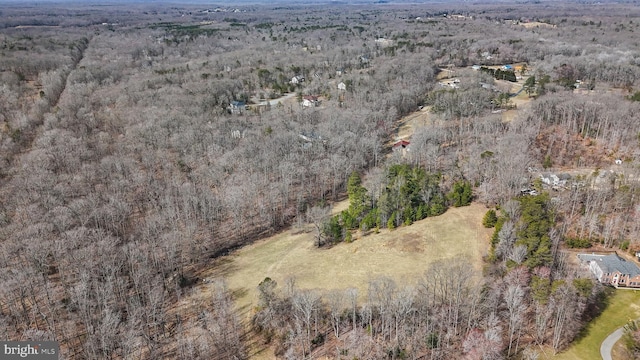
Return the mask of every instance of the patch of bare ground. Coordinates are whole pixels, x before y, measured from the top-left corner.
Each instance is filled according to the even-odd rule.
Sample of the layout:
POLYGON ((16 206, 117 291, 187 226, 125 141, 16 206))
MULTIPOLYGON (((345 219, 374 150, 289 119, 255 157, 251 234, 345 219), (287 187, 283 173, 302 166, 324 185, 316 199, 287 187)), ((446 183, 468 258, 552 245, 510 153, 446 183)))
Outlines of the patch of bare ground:
POLYGON ((616 343, 613 348, 611 353, 612 357, 613 360, 633 360, 634 358, 632 354, 628 351, 624 345, 623 341, 622 339, 617 342, 616 343))
POLYGON ((455 70, 453 69, 439 69, 441 70, 437 73, 436 78, 438 80, 446 79, 454 76, 455 72, 455 70))
MULTIPOLYGON (((511 104, 515 106, 515 109, 512 109, 502 112, 502 122, 509 122, 515 119, 520 112, 530 106, 530 104, 533 98, 529 97, 524 91, 515 96, 510 99, 511 104)), ((521 86, 513 86, 517 89, 511 93, 514 93, 520 90, 521 86)))
POLYGON ((544 22, 531 21, 533 22, 528 22, 520 23, 520 25, 521 25, 528 29, 535 28, 554 28, 557 26, 553 24, 543 23, 544 22))

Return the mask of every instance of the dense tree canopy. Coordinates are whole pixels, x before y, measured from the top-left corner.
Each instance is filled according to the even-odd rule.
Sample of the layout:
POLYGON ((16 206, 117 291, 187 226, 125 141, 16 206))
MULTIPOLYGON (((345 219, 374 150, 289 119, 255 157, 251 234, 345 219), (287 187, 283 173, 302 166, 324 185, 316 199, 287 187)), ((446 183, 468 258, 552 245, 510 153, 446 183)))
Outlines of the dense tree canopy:
POLYGON ((247 358, 251 351, 246 335, 248 327, 234 310, 234 289, 227 289, 224 279, 207 279, 206 301, 185 301, 202 290, 205 269, 225 277, 225 254, 295 224, 300 232, 311 222, 315 245, 334 244, 384 228, 397 228, 476 200, 498 210, 484 224, 495 225, 484 279, 465 263, 443 259, 411 288, 384 278, 372 280, 367 295, 347 289, 327 294, 268 279, 257 285, 260 295, 251 318, 256 333, 277 346, 277 356, 296 359, 321 355, 372 358, 428 357, 432 359, 529 357, 538 344, 564 348, 579 330, 587 308, 594 305, 599 287, 569 267, 564 248, 597 245, 610 249, 640 250, 638 103, 636 95, 640 77, 638 8, 613 2, 601 11, 591 4, 469 4, 275 6, 258 4, 210 7, 199 4, 66 4, 28 5, 11 2, 0 5, 0 318, 6 339, 58 339, 63 357, 176 359, 247 358), (346 195, 350 207, 331 217, 331 205, 346 195), (411 145, 394 153, 390 144, 409 135, 411 145))

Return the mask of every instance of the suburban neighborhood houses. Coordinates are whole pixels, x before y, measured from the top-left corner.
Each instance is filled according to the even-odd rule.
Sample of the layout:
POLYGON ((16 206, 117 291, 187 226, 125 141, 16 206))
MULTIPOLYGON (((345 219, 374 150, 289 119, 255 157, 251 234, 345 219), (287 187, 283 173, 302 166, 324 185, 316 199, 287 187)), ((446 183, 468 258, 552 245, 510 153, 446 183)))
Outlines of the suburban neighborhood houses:
POLYGON ((605 285, 610 285, 616 287, 623 287, 640 288, 640 268, 633 262, 625 260, 616 253, 610 254, 578 254, 581 264, 590 271, 599 282, 605 285))

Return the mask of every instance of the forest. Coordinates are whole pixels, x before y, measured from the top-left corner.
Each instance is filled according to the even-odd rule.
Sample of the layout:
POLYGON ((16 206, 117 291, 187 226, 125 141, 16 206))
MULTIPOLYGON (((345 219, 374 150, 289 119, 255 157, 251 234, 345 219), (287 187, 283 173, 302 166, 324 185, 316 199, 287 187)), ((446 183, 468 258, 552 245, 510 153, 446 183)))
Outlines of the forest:
MULTIPOLYGON (((160 2, 0 4, 0 340, 58 340, 64 359, 250 359, 266 348, 277 359, 533 359, 563 351, 604 307, 610 292, 574 263, 574 248, 634 254, 640 250, 640 127, 640 9, 634 2, 531 2, 366 3, 220 5, 160 2), (473 202, 487 207, 483 225, 492 229, 481 273, 469 267, 463 259, 441 259, 410 287, 383 276, 370 279, 367 294, 350 289, 323 291, 269 278, 250 286, 260 293, 247 318, 238 311, 224 276, 208 280, 201 276, 235 251, 293 226, 313 233, 315 252, 350 244, 355 238, 412 224, 473 202), (427 118, 406 137, 399 134, 407 118, 418 115, 427 118), (213 290, 204 304, 186 301, 207 282, 213 290), (334 213, 331 207, 346 200, 346 210, 334 213)), ((631 352, 640 349, 637 323, 625 339, 631 352)))

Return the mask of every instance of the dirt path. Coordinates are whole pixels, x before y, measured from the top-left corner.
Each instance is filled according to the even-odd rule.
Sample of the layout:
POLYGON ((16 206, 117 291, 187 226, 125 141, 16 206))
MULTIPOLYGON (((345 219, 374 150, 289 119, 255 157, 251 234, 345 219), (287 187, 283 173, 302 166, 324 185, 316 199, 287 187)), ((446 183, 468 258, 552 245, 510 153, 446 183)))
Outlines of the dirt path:
POLYGON ((287 100, 294 98, 297 94, 294 92, 292 92, 275 99, 260 101, 256 98, 258 97, 253 97, 251 100, 257 104, 254 105, 259 106, 275 106, 287 100))

